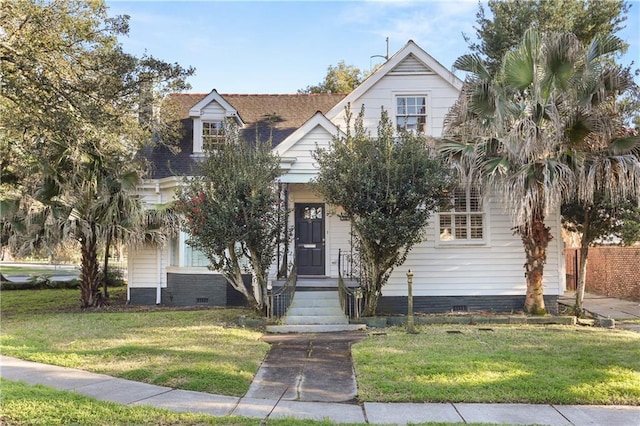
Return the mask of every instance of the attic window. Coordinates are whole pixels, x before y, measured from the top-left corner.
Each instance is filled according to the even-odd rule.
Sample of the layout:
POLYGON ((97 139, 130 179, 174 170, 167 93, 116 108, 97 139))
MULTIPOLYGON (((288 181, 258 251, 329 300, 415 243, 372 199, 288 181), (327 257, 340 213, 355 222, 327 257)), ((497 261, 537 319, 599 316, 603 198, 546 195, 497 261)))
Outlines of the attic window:
POLYGON ((426 96, 396 96, 396 119, 397 129, 399 132, 403 130, 421 133, 425 133, 427 129, 426 127, 427 117, 427 100, 426 96))
POLYGON ((205 151, 218 149, 224 143, 225 139, 225 134, 224 123, 221 121, 202 121, 202 144, 204 152, 205 151))

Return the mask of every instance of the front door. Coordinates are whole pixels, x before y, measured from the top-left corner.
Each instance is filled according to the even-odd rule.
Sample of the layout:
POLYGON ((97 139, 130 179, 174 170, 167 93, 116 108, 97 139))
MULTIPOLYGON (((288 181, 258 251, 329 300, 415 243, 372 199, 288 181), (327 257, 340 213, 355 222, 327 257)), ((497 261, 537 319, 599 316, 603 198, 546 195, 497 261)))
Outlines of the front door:
POLYGON ((295 231, 297 270, 298 275, 325 275, 325 240, 324 235, 325 229, 325 213, 324 204, 310 203, 295 203, 295 231))

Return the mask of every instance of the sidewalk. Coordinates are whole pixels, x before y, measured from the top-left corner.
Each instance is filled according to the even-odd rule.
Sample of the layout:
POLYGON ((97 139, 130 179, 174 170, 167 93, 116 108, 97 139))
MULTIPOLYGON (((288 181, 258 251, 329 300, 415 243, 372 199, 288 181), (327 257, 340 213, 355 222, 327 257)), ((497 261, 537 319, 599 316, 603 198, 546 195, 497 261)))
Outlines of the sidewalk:
MULTIPOLYGON (((583 301, 584 309, 594 317, 606 319, 614 319, 616 328, 628 329, 633 331, 640 332, 640 324, 636 323, 625 323, 625 320, 640 320, 640 303, 616 298, 589 293, 585 293, 583 301)), ((558 301, 561 304, 568 306, 573 306, 575 302, 575 292, 570 291, 561 296, 558 301)), ((640 426, 640 419, 638 423, 640 426)))
POLYGON ((383 424, 402 424, 422 422, 439 422, 565 425, 599 425, 638 426, 640 422, 640 406, 587 406, 565 405, 436 403, 365 403, 361 405, 342 403, 316 402, 304 402, 279 399, 240 398, 167 388, 78 370, 36 363, 0 355, 0 376, 5 379, 25 382, 32 385, 39 384, 61 390, 72 391, 101 400, 114 402, 126 405, 146 405, 184 412, 198 412, 218 416, 231 415, 265 419, 291 417, 302 419, 329 420, 336 422, 383 424))

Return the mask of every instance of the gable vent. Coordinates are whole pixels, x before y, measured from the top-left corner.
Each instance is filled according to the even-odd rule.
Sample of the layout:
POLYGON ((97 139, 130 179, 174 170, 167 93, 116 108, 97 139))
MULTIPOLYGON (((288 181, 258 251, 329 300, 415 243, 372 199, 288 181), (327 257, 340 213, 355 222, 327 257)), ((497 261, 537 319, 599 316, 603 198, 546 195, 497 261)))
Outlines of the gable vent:
POLYGON ((388 74, 433 74, 434 72, 428 67, 423 63, 416 58, 413 54, 409 54, 406 58, 393 68, 388 74))

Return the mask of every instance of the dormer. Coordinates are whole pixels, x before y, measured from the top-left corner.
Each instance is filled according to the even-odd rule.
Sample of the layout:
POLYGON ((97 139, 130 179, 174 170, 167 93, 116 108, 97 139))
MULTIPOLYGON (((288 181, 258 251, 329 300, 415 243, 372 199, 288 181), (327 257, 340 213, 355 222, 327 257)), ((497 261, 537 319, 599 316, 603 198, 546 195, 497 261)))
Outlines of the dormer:
POLYGON ((189 116, 193 121, 193 154, 203 154, 205 146, 215 150, 215 146, 224 142, 225 128, 228 120, 234 120, 239 127, 243 127, 244 124, 236 109, 230 104, 214 89, 205 97, 189 110, 189 116))

